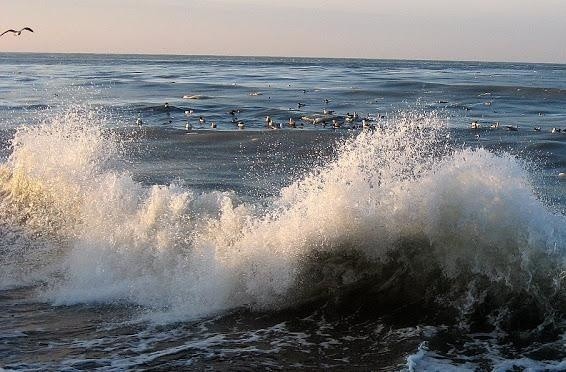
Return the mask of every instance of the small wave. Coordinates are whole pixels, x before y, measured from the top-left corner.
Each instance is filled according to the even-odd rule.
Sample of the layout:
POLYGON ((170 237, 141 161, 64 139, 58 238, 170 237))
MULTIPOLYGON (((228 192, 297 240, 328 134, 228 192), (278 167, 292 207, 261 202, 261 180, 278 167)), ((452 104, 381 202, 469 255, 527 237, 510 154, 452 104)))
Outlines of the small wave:
POLYGON ((209 96, 196 94, 197 95, 185 95, 182 97, 183 99, 194 100, 202 100, 209 99, 213 98, 209 96))
POLYGON ((149 114, 156 113, 184 113, 187 109, 186 107, 182 107, 171 104, 169 104, 167 108, 164 104, 159 105, 146 105, 142 106, 138 105, 134 105, 130 106, 131 110, 141 113, 145 113, 149 114))

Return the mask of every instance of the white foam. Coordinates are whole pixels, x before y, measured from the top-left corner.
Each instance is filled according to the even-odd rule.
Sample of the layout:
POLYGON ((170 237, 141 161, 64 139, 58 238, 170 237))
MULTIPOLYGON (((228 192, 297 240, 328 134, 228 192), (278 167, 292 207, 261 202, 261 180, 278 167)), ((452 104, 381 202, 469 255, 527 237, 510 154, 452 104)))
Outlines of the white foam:
POLYGON ((417 352, 408 356, 406 366, 409 372, 422 371, 448 371, 469 372, 478 370, 479 366, 469 362, 457 363, 449 359, 444 358, 433 352, 430 352, 425 341, 419 345, 417 352))
POLYGON ((481 355, 477 355, 477 350, 471 354, 474 356, 467 356, 461 351, 455 356, 443 356, 429 349, 426 342, 421 343, 415 353, 408 356, 406 366, 409 371, 472 371, 481 370, 487 364, 491 365, 493 371, 501 372, 519 369, 523 371, 535 372, 536 371, 562 371, 566 370, 566 361, 536 360, 526 357, 510 359, 501 355, 501 351, 502 347, 493 340, 494 344, 483 342, 487 351, 481 355))

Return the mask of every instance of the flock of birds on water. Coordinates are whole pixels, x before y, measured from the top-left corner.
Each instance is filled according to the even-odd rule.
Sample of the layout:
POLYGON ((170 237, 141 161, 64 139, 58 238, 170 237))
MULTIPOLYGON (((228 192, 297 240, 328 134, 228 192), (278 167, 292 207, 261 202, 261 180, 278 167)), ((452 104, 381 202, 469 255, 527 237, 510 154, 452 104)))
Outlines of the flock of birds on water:
MULTIPOLYGON (((480 129, 484 128, 479 122, 478 120, 474 120, 470 125, 471 130, 472 129, 480 129)), ((519 130, 519 126, 517 125, 505 125, 501 127, 509 131, 517 131, 519 130)), ((551 133, 566 133, 566 128, 562 129, 563 128, 554 127, 551 129, 551 133)), ((496 122, 488 126, 489 129, 496 129, 500 128, 500 126, 499 122, 496 122)), ((542 127, 536 126, 532 128, 532 129, 537 132, 541 132, 541 128, 542 127)))
MULTIPOLYGON (((332 128, 337 129, 341 128, 354 129, 373 129, 380 124, 375 124, 380 120, 386 117, 382 115, 374 116, 369 115, 363 116, 355 112, 348 113, 344 116, 336 115, 334 110, 325 109, 320 113, 312 115, 304 115, 299 118, 290 117, 287 123, 281 122, 278 123, 269 115, 265 117, 265 128, 273 130, 287 128, 304 128, 305 123, 309 123, 313 125, 319 125, 324 128, 332 128)), ((242 120, 238 119, 237 115, 243 111, 239 109, 234 109, 225 113, 230 116, 230 122, 235 125, 238 129, 245 129, 246 123, 242 120)), ((194 114, 194 109, 183 111, 186 118, 185 129, 189 132, 193 131, 192 118, 194 114)), ((167 102, 162 106, 169 119, 167 123, 172 123, 169 103, 167 102)), ((198 121, 200 126, 199 129, 203 129, 207 122, 205 116, 199 116, 198 121)), ((143 126, 143 119, 140 117, 135 121, 138 126, 143 126)), ((217 128, 217 123, 213 120, 210 124, 211 129, 217 128)), ((300 109, 306 105, 302 103, 297 103, 300 109)), ((331 102, 326 98, 325 103, 331 102)))
MULTIPOLYGON (((304 115, 299 118, 290 117, 287 123, 282 122, 278 123, 269 115, 265 117, 265 126, 267 129, 300 128, 304 128, 305 123, 314 125, 315 126, 319 125, 323 128, 327 128, 338 129, 343 128, 352 130, 359 129, 373 130, 377 128, 381 128, 380 120, 386 117, 383 115, 361 115, 356 112, 337 115, 334 110, 327 109, 323 109, 322 112, 309 115, 304 115)), ((494 130, 502 128, 508 131, 519 131, 519 125, 502 125, 498 122, 483 126, 478 120, 473 120, 468 128, 474 131, 478 131, 482 129, 494 130)), ((232 109, 226 113, 231 117, 230 122, 235 125, 238 129, 245 129, 246 123, 242 120, 238 120, 237 115, 242 111, 239 109, 232 109)), ((191 120, 195 112, 192 109, 183 111, 186 117, 185 129, 190 133, 194 128, 191 120)), ((198 121, 199 125, 198 129, 204 129, 207 122, 205 116, 199 116, 198 121)), ((163 108, 169 118, 168 123, 172 123, 169 103, 165 102, 163 108)), ((566 128, 553 127, 550 131, 552 133, 566 133, 566 128)), ((217 129, 217 123, 213 120, 210 124, 210 129, 217 129)), ((143 122, 142 118, 138 117, 135 124, 142 126, 143 122)), ((538 133, 542 130, 540 126, 536 126, 531 129, 538 133)), ((296 105, 300 109, 307 105, 306 104, 300 102, 296 105)), ((331 101, 325 98, 324 103, 327 104, 331 101)), ((475 137, 479 139, 480 135, 476 133, 475 137)))

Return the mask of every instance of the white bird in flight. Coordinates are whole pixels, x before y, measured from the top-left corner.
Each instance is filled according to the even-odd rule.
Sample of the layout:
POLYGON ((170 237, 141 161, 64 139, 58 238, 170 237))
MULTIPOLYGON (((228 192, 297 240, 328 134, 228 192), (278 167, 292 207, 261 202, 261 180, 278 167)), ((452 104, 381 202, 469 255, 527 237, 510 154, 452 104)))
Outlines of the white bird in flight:
POLYGON ((18 31, 13 29, 9 29, 0 34, 0 37, 4 35, 5 34, 10 32, 15 34, 15 36, 17 36, 21 35, 22 31, 26 30, 32 32, 34 32, 31 28, 27 27, 25 27, 19 30, 18 31))

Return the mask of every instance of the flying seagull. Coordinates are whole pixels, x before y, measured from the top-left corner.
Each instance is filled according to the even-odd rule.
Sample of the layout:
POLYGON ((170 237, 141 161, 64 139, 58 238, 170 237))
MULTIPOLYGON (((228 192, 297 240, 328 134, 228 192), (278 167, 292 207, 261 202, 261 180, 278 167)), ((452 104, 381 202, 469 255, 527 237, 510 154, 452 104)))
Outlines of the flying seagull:
POLYGON ((19 36, 20 34, 21 36, 22 31, 26 30, 32 32, 34 31, 32 29, 28 27, 25 27, 17 31, 13 29, 9 29, 0 34, 0 37, 4 35, 5 34, 10 32, 15 34, 19 36))

